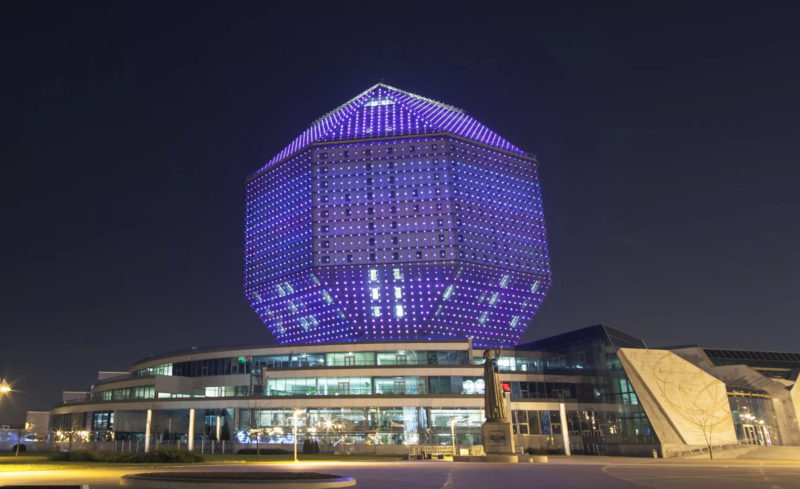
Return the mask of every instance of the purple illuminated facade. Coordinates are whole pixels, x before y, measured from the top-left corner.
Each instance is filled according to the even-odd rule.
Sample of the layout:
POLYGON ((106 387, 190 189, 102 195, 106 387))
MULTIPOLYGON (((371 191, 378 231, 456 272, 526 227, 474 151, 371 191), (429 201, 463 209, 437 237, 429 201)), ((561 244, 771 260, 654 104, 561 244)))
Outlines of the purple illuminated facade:
POLYGON ((318 120, 247 181, 245 295, 280 344, 301 343, 472 338, 475 346, 513 346, 529 325, 551 282, 543 214, 535 159, 459 109, 379 83, 318 120))

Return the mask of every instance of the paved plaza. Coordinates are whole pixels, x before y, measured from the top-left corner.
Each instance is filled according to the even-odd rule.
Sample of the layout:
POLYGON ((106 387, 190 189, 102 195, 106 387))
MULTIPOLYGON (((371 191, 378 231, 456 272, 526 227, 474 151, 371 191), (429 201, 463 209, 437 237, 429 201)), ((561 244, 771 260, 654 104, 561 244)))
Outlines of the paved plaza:
MULTIPOLYGON (((800 462, 788 460, 761 461, 757 460, 658 460, 598 457, 554 457, 549 464, 502 464, 456 463, 450 461, 301 463, 295 464, 258 464, 184 467, 178 470, 248 470, 263 470, 318 471, 356 478, 360 489, 418 488, 423 489, 565 489, 644 488, 663 489, 670 488, 693 489, 718 488, 733 489, 795 489, 800 487, 800 462)), ((88 484, 93 488, 118 487, 119 477, 127 473, 150 471, 154 469, 101 468, 86 470, 49 470, 0 473, 0 486, 12 484, 52 484, 59 483, 88 484)), ((172 467, 163 470, 177 470, 172 467)))

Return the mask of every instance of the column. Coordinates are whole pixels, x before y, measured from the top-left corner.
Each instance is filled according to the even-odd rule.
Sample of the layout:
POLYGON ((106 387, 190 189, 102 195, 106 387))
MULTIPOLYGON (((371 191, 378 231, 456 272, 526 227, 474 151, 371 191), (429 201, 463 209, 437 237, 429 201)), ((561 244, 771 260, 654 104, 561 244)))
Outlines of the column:
POLYGON ((221 417, 218 410, 218 412, 216 418, 216 440, 219 441, 221 437, 221 417))
POLYGON ((569 441, 569 430, 567 417, 564 403, 560 403, 559 408, 560 412, 561 424, 561 428, 564 446, 565 455, 570 457, 571 451, 569 441))
POLYGON ((189 411, 189 425, 188 430, 187 449, 191 452, 194 448, 194 443, 195 421, 195 409, 191 408, 189 411))
POLYGON ((146 416, 145 437, 145 441, 144 452, 147 453, 150 451, 151 425, 152 423, 152 409, 147 409, 146 416))

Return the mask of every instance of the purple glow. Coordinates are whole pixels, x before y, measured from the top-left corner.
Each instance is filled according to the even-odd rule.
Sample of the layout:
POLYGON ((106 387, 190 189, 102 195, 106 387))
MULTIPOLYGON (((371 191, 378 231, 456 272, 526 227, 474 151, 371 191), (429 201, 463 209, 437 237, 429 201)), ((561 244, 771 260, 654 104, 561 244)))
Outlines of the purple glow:
POLYGON ((551 272, 535 161, 470 117, 450 107, 379 84, 319 121, 284 151, 293 157, 276 156, 274 165, 253 175, 247 187, 245 294, 254 309, 280 343, 311 343, 340 341, 473 338, 475 346, 512 346, 520 339, 549 288, 551 272), (462 138, 479 139, 490 147, 439 134, 446 127, 462 138))

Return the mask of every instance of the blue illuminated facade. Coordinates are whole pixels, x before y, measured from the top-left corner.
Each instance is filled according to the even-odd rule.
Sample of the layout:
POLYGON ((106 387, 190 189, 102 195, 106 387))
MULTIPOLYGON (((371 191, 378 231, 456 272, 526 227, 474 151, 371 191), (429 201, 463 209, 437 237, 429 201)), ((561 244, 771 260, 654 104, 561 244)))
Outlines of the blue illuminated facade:
POLYGON ((472 338, 476 346, 514 346, 531 321, 550 284, 550 269, 536 160, 459 109, 379 83, 320 119, 247 180, 245 295, 280 344, 301 343, 472 338))

